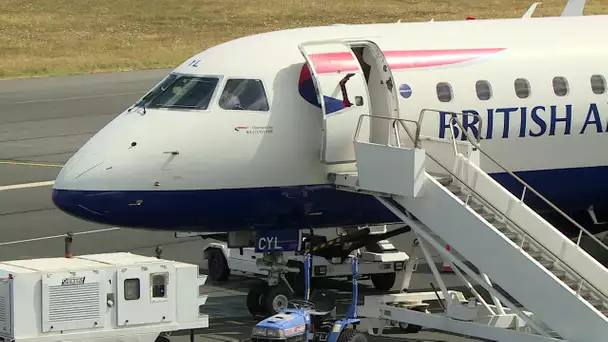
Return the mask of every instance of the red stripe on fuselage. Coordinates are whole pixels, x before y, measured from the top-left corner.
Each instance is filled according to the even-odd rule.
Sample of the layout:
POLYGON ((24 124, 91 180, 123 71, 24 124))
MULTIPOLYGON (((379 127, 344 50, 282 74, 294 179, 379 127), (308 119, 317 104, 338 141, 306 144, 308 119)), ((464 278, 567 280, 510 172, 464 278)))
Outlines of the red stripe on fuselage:
POLYGON ((350 52, 331 52, 333 53, 310 54, 309 57, 313 67, 317 74, 332 73, 340 71, 343 72, 355 71, 359 70, 359 63, 350 52))
POLYGON ((383 52, 391 69, 403 69, 427 67, 437 66, 460 63, 491 55, 504 50, 501 48, 494 48, 490 49, 462 49, 440 50, 422 50, 400 51, 389 51, 383 52))
MULTIPOLYGON (((504 48, 488 48, 484 49, 457 49, 435 50, 420 50, 386 51, 383 52, 388 63, 391 69, 395 70, 439 66, 460 63, 491 55, 504 50, 504 48)), ((332 73, 342 71, 354 71, 358 70, 358 63, 349 52, 313 54, 309 55, 313 65, 317 74, 332 73)))

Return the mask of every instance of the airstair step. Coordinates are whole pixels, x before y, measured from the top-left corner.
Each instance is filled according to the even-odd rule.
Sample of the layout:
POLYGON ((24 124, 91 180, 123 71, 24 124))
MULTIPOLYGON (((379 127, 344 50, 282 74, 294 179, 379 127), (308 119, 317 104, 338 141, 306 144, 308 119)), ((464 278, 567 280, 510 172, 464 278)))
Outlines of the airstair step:
POLYGON ((560 269, 554 269, 550 271, 558 278, 563 281, 566 279, 566 272, 564 270, 560 269))
POLYGON ((528 254, 542 265, 546 267, 547 267, 551 266, 555 264, 555 261, 547 257, 548 256, 539 251, 534 251, 536 252, 528 253, 528 254))
POLYGON ((498 230, 502 232, 507 231, 509 231, 509 229, 506 222, 502 222, 498 221, 498 222, 493 223, 493 226, 498 230))
POLYGON ((445 187, 455 195, 459 196, 458 197, 462 196, 466 196, 466 195, 462 190, 460 186, 456 185, 450 185, 445 187))
POLYGON ((576 291, 579 283, 579 281, 575 279, 566 279, 561 281, 565 282, 564 283, 575 291, 576 291))
POLYGON ((453 180, 451 176, 434 176, 437 181, 442 185, 447 187, 450 188, 450 187, 460 189, 460 187, 453 185, 450 186, 453 180))
POLYGON ((485 207, 483 205, 476 203, 471 203, 471 201, 469 201, 468 206, 474 211, 478 212, 482 211, 485 207))
POLYGON ((487 212, 483 212, 479 213, 482 218, 483 218, 487 221, 491 223, 496 219, 496 216, 492 213, 487 212))
POLYGON ((514 240, 520 236, 520 234, 514 231, 507 231, 509 230, 503 232, 503 234, 508 238, 513 241, 514 240))
POLYGON ((530 241, 529 238, 526 237, 525 241, 521 244, 523 250, 529 253, 533 246, 530 241))
MULTIPOLYGON (((587 289, 582 289, 579 291, 579 295, 586 300, 590 299, 591 297, 591 291, 587 289)), ((577 291, 577 286, 574 286, 573 289, 575 291, 577 291)))
POLYGON ((588 302, 593 306, 599 309, 602 309, 604 305, 604 302, 602 300, 596 299, 587 299, 588 302))
POLYGON ((554 261, 546 259, 540 259, 542 260, 538 260, 541 265, 547 269, 551 271, 552 270, 555 268, 554 261))

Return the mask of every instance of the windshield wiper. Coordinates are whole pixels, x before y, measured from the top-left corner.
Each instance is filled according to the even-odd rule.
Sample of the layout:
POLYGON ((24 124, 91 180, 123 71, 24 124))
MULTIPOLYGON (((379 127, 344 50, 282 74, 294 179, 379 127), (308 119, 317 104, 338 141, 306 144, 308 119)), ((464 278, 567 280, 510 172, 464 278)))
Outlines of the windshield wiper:
POLYGON ((145 102, 143 101, 138 101, 138 102, 131 106, 127 111, 127 112, 131 112, 131 110, 137 107, 141 107, 140 106, 140 103, 144 103, 141 106, 143 108, 143 112, 144 116, 146 113, 146 109, 145 102))
POLYGON ((180 77, 175 77, 169 84, 165 85, 161 85, 157 88, 156 88, 151 91, 127 110, 130 112, 133 108, 138 107, 142 107, 144 116, 146 113, 146 105, 150 103, 155 99, 167 89, 177 82, 180 77))

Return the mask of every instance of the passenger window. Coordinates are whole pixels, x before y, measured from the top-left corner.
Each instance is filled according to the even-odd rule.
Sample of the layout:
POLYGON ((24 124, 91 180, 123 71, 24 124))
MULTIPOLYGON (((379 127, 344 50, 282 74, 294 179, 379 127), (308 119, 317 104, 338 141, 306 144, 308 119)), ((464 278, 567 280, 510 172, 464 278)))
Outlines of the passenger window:
POLYGON ((219 101, 219 106, 224 109, 229 110, 267 111, 269 110, 269 106, 263 84, 261 80, 253 79, 229 79, 225 86, 219 101))
POLYGON ((452 100, 453 96, 452 89, 449 83, 443 82, 442 83, 438 83, 436 87, 437 94, 439 101, 444 102, 449 102, 452 100))
POLYGON ((488 81, 477 81, 476 84, 476 89, 477 95, 480 100, 488 100, 490 99, 492 94, 491 87, 488 81))
POLYGON ((562 97, 567 95, 569 90, 568 85, 568 83, 565 77, 555 77, 553 80, 553 85, 554 93, 558 96, 562 97))
POLYGON ((137 278, 132 278, 130 279, 125 279, 124 282, 124 296, 125 300, 136 300, 140 298, 140 280, 137 278))
POLYGON ((172 82, 163 84, 158 94, 149 100, 148 108, 167 108, 190 109, 195 109, 206 110, 219 80, 218 78, 190 76, 178 76, 172 82))
POLYGON ((514 84, 516 95, 520 98, 528 98, 530 95, 530 84, 526 79, 522 78, 519 78, 515 80, 514 84))
POLYGON ((606 91, 606 79, 601 75, 593 75, 591 78, 591 84, 592 90, 595 94, 600 95, 605 93, 606 91))
POLYGON ((166 273, 154 273, 156 274, 151 274, 152 299, 153 298, 165 298, 166 296, 166 290, 167 278, 168 274, 166 273))

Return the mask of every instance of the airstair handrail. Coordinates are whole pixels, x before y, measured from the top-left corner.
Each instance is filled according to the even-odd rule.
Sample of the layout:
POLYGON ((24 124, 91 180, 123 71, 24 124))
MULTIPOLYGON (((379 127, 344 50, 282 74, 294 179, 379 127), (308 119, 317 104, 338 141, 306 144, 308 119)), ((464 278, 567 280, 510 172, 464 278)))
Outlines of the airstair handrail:
POLYGON ((524 186, 520 200, 524 203, 524 197, 526 194, 526 190, 529 190, 579 229, 579 233, 575 244, 580 247, 580 243, 583 237, 583 233, 590 237, 593 241, 597 242, 602 248, 608 252, 608 247, 587 230, 581 225, 561 210, 554 204, 547 199, 523 180, 512 172, 504 167, 481 148, 479 144, 480 140, 481 124, 482 122, 480 117, 479 120, 480 125, 478 130, 476 139, 472 139, 456 116, 457 115, 468 115, 479 116, 474 114, 470 114, 456 113, 431 109, 422 109, 420 114, 418 123, 415 144, 418 146, 420 139, 420 129, 422 120, 424 115, 423 113, 428 111, 433 112, 449 114, 452 114, 450 125, 453 140, 456 140, 453 126, 455 122, 469 142, 485 156, 500 168, 510 175, 524 186))
MULTIPOLYGON (((482 117, 478 114, 472 113, 462 113, 446 111, 426 108, 425 108, 420 111, 418 122, 415 142, 417 147, 420 140, 421 128, 424 117, 424 113, 429 112, 434 112, 440 114, 451 114, 452 120, 450 125, 452 130, 453 130, 452 122, 455 118, 458 123, 460 123, 456 116, 461 116, 463 117, 468 116, 472 116, 478 118, 479 124, 479 129, 477 130, 477 134, 476 141, 479 143, 481 140, 481 136, 480 132, 482 131, 483 125, 483 121, 482 117)), ((454 139, 455 139, 455 135, 453 135, 454 139)), ((469 138, 468 134, 466 138, 469 138)), ((452 134, 455 132, 452 131, 452 134)))
MULTIPOLYGON (((585 283, 589 286, 589 290, 597 295, 595 296, 607 298, 608 295, 589 282, 588 280, 570 266, 558 256, 550 250, 510 218, 507 214, 503 212, 475 190, 448 168, 441 163, 426 151, 425 154, 427 156, 467 188, 492 209, 511 223, 523 236, 520 247, 523 251, 523 245, 526 238, 532 240, 538 247, 554 257, 557 263, 561 264, 565 271, 577 276, 581 280, 578 284, 576 294, 580 296, 580 292, 582 288, 583 283, 585 283)), ((395 131, 395 134, 397 143, 397 147, 401 147, 401 140, 398 131, 395 131)), ((460 152, 457 156, 466 159, 460 152)), ((464 204, 467 205, 468 199, 464 204)))
POLYGON ((419 131, 418 121, 411 120, 394 117, 373 115, 367 114, 363 114, 359 116, 359 117, 354 136, 353 142, 358 142, 358 138, 359 136, 363 118, 366 117, 370 117, 370 123, 372 118, 377 118, 389 121, 389 130, 391 125, 396 130, 396 122, 400 122, 402 126, 412 141, 415 141, 414 135, 410 131, 407 127, 405 123, 406 122, 412 123, 416 125, 416 131, 419 131), (392 125, 391 123, 392 120, 392 125))

